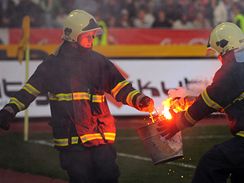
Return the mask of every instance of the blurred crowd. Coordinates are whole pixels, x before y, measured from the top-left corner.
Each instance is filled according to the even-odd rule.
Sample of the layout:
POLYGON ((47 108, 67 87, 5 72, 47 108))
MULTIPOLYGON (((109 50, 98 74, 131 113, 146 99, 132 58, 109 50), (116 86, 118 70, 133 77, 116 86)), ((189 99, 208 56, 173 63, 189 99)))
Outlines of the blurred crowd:
POLYGON ((234 22, 236 17, 241 14, 243 17, 244 4, 244 0, 0 0, 0 27, 7 27, 12 28, 21 26, 22 19, 25 15, 29 15, 31 18, 31 27, 53 27, 57 28, 62 26, 62 21, 69 12, 74 9, 82 9, 87 11, 95 16, 97 20, 103 20, 107 25, 108 27, 131 28, 153 28, 188 29, 208 29, 221 22, 228 21, 234 22))

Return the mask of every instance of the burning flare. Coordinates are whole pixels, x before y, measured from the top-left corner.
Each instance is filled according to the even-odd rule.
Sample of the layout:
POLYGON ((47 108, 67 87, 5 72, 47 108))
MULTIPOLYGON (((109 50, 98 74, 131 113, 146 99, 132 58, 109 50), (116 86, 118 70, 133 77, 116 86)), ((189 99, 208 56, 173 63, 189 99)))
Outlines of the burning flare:
POLYGON ((195 100, 195 97, 191 97, 177 98, 172 99, 174 98, 168 97, 170 98, 168 98, 162 102, 163 110, 160 112, 158 112, 155 108, 154 112, 150 113, 150 119, 152 120, 152 124, 153 123, 158 120, 163 121, 168 121, 172 119, 173 117, 171 113, 170 114, 170 110, 172 110, 176 113, 183 111, 185 111, 192 105, 195 100))

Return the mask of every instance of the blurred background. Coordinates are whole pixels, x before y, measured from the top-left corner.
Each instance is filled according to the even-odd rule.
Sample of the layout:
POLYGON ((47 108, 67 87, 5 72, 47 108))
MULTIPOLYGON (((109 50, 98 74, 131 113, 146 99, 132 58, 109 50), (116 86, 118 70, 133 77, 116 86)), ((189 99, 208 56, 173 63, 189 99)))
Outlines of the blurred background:
MULTIPOLYGON (((12 94, 23 86, 27 74, 31 75, 38 65, 62 43, 62 22, 69 12, 75 9, 82 9, 94 15, 105 33, 94 41, 94 49, 111 59, 127 79, 133 83, 134 87, 153 98, 158 108, 162 107, 162 101, 168 98, 169 89, 183 88, 196 96, 211 82, 213 75, 221 65, 214 52, 207 52, 208 38, 212 28, 219 23, 228 21, 236 23, 244 32, 244 1, 240 0, 0 0, 0 107, 4 106, 12 94), (22 25, 23 19, 26 15, 30 17, 30 36, 28 40, 30 51, 28 66, 25 61, 27 56, 23 55, 23 62, 19 61, 19 53, 24 32, 22 25)), ((164 181, 168 183, 181 182, 186 183, 190 181, 196 165, 201 155, 215 143, 223 141, 229 137, 228 129, 222 116, 211 116, 193 129, 186 130, 183 135, 184 151, 185 157, 170 164, 165 164, 154 166, 134 130, 148 123, 148 114, 142 113, 116 102, 108 95, 111 112, 116 116, 118 130, 117 147, 119 153, 118 162, 121 168, 121 183, 144 182, 158 183, 164 181)), ((50 114, 47 96, 40 96, 30 105, 29 114, 30 119, 28 141, 23 141, 23 112, 19 113, 9 133, 0 131, 0 149, 5 149, 0 151, 0 168, 41 175, 59 179, 67 180, 67 176, 59 167, 56 151, 52 148, 51 135, 51 130, 48 124, 50 114), (51 160, 46 158, 51 156, 51 160)), ((5 183, 1 176, 0 183, 5 183)))

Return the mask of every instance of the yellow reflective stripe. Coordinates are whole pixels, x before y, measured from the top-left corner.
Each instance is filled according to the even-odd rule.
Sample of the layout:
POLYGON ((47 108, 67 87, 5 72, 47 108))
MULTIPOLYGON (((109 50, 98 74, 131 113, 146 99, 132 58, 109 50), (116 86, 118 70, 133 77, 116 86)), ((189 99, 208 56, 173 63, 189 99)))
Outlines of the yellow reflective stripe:
POLYGON ((73 100, 89 100, 90 98, 90 94, 86 92, 76 92, 72 93, 73 96, 73 100))
POLYGON ((126 102, 129 106, 133 106, 133 105, 132 101, 134 96, 139 93, 141 93, 137 90, 132 90, 134 91, 130 92, 126 98, 126 102))
POLYGON ((225 107, 223 110, 224 113, 224 109, 225 110, 234 104, 235 102, 240 101, 244 99, 244 92, 242 92, 241 95, 234 99, 233 102, 232 102, 226 106, 225 107))
POLYGON ((114 141, 115 139, 116 134, 114 133, 104 133, 105 139, 108 140, 114 141))
POLYGON ((100 103, 105 101, 105 96, 103 95, 92 95, 92 102, 96 102, 100 103))
POLYGON ((54 145, 57 146, 68 146, 68 138, 65 138, 61 139, 54 139, 54 145))
POLYGON ((79 137, 72 137, 71 140, 71 144, 78 144, 79 137))
MULTIPOLYGON (((99 133, 95 133, 93 134, 88 134, 81 136, 80 137, 82 143, 86 143, 85 142, 97 139, 103 139, 101 134, 99 133)), ((54 141, 54 145, 57 146, 68 146, 69 144, 68 138, 61 138, 59 139, 55 138, 54 141)), ((115 139, 116 134, 114 133, 104 133, 105 139, 108 140, 114 141, 115 139)), ((75 137, 71 137, 71 144, 78 144, 79 138, 78 136, 73 136, 75 137)))
POLYGON ((116 97, 116 96, 122 88, 129 84, 129 82, 125 80, 120 82, 112 89, 112 91, 111 92, 114 98, 116 97))
POLYGON ((234 103, 238 101, 240 101, 244 99, 244 92, 242 92, 241 95, 236 98, 233 102, 234 103))
POLYGON ((204 90, 204 91, 201 95, 204 101, 208 106, 217 110, 220 110, 224 108, 222 107, 217 103, 210 98, 207 92, 207 90, 204 90))
POLYGON ((72 99, 72 93, 64 94, 65 93, 61 93, 59 94, 55 94, 57 95, 52 94, 51 97, 49 97, 50 100, 65 101, 71 101, 72 99))
POLYGON ((86 143, 85 142, 97 139, 103 139, 100 133, 96 133, 92 134, 88 134, 81 136, 80 137, 82 143, 86 143))
POLYGON ((15 104, 19 110, 20 111, 25 109, 25 105, 16 98, 12 97, 11 99, 10 97, 10 102, 8 103, 13 104, 15 104))
POLYGON ((68 101, 72 100, 72 93, 64 94, 65 93, 62 93, 54 95, 57 97, 58 101, 68 101))
MULTIPOLYGON (((55 137, 54 142, 55 146, 68 146, 69 145, 68 142, 68 138, 56 139, 55 137)), ((77 137, 71 137, 71 144, 78 144, 79 137, 75 136, 77 137)))
POLYGON ((193 126, 197 121, 196 120, 192 118, 188 111, 187 110, 184 114, 184 116, 188 122, 192 124, 193 126))
POLYGON ((30 84, 28 82, 27 85, 26 83, 22 89, 26 91, 30 94, 36 96, 38 96, 40 93, 40 91, 38 90, 30 84))
POLYGON ((244 137, 244 131, 240 131, 236 133, 237 136, 244 137))
MULTIPOLYGON (((49 93, 49 100, 61 101, 65 101, 80 100, 90 100, 90 98, 91 94, 90 94, 86 92, 75 92, 73 93, 65 93, 67 94, 63 93, 55 94, 49 93)), ((100 103, 105 101, 105 95, 92 95, 92 103, 93 102, 100 102, 100 103)))
POLYGON ((64 101, 71 101, 72 99, 72 93, 70 93, 64 94, 66 93, 52 94, 50 92, 49 96, 49 100, 64 101))

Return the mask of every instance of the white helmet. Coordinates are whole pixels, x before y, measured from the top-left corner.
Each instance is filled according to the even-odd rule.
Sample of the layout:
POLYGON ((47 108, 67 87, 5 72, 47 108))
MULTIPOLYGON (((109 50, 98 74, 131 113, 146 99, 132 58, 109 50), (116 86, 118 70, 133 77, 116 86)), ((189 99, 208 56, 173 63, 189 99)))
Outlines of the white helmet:
POLYGON ((217 52, 222 55, 226 53, 226 52, 239 47, 244 46, 244 34, 242 31, 236 24, 228 22, 224 22, 216 26, 212 31, 210 35, 209 40, 208 47, 212 48, 213 49, 217 52))
POLYGON ((72 10, 65 19, 64 21, 63 28, 63 39, 68 41, 75 42, 77 41, 78 36, 82 33, 93 31, 96 31, 96 35, 98 35, 102 34, 102 30, 100 26, 97 23, 97 22, 94 17, 90 14, 82 10, 72 10))

